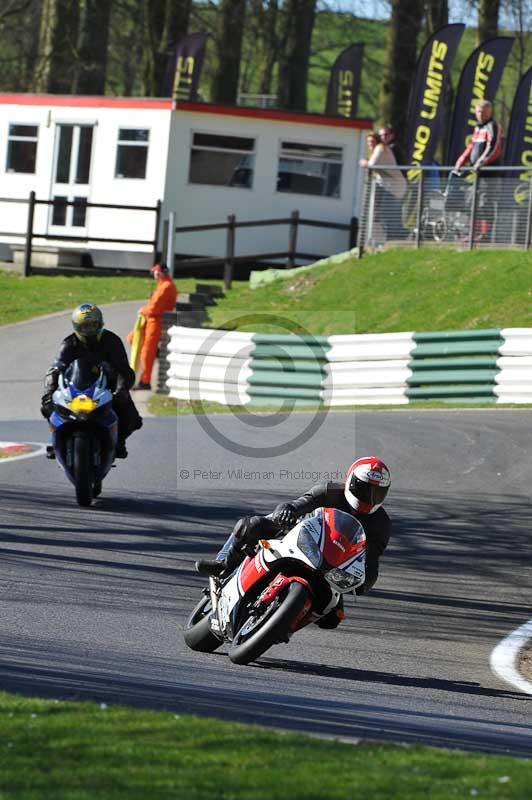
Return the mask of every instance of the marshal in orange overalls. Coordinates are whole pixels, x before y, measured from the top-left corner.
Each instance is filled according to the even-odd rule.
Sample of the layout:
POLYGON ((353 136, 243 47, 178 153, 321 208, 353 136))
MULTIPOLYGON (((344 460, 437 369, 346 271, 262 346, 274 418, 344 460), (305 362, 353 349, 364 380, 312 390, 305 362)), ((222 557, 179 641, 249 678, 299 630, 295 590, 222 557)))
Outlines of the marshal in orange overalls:
POLYGON ((146 318, 144 341, 141 353, 141 372, 139 384, 150 385, 152 372, 162 329, 162 315, 166 312, 175 310, 177 295, 177 289, 165 266, 157 264, 151 270, 157 282, 157 285, 147 304, 138 312, 146 318))

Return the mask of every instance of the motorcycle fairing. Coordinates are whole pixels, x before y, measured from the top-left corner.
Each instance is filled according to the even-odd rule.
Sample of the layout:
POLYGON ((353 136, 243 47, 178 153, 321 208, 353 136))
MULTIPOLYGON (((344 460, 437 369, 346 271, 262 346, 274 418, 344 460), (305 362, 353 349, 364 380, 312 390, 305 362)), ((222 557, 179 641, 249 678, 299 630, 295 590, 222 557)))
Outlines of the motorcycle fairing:
MULTIPOLYGON (((337 509, 318 508, 312 516, 302 520, 280 539, 262 540, 260 549, 254 557, 247 557, 223 588, 218 603, 217 611, 222 630, 232 630, 239 610, 239 602, 258 582, 262 584, 270 571, 275 572, 274 563, 282 560, 299 561, 313 571, 318 570, 326 572, 332 568, 342 570, 356 577, 356 585, 363 583, 365 574, 365 534, 361 524, 356 518, 337 509)), ((338 603, 340 594, 331 586, 332 597, 320 614, 326 613, 338 603)), ((266 592, 277 577, 273 575, 273 580, 261 589, 266 592)), ((282 574, 282 565, 278 572, 282 574)))
POLYGON ((112 466, 118 433, 118 418, 112 407, 113 396, 107 385, 107 378, 101 369, 96 376, 93 384, 79 389, 63 374, 59 374, 58 387, 53 394, 54 409, 50 417, 49 422, 52 433, 52 443, 59 464, 64 470, 70 481, 74 483, 72 472, 72 453, 73 437, 77 435, 87 435, 91 430, 97 441, 97 451, 94 456, 97 477, 102 480, 112 466), (75 413, 71 408, 72 400, 85 397, 92 399, 94 410, 82 416, 75 413))
POLYGON ((333 567, 342 569, 357 576, 364 572, 366 541, 365 532, 360 522, 353 516, 337 509, 319 507, 312 516, 300 521, 281 540, 267 540, 263 556, 266 565, 270 562, 282 557, 299 559, 313 568, 325 570, 333 567))

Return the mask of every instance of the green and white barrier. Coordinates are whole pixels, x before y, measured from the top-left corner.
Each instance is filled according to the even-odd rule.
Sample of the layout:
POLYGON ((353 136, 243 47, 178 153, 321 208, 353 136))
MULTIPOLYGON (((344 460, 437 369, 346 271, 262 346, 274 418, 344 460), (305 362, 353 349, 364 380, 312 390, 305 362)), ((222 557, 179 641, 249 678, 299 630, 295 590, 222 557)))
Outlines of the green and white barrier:
POLYGON ((278 404, 280 400, 289 400, 298 404, 355 405, 404 405, 420 400, 478 403, 532 403, 532 329, 493 329, 470 331, 344 335, 322 337, 252 333, 176 327, 170 329, 168 384, 171 396, 183 399, 215 400, 223 404, 260 405, 278 404))

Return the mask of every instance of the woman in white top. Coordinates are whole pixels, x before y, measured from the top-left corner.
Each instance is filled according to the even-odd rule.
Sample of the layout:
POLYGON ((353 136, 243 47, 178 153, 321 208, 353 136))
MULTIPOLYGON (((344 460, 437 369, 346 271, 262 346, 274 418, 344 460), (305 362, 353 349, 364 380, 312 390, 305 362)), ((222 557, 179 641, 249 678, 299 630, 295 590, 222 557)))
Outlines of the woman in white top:
MULTIPOLYGON (((367 137, 369 158, 360 160, 360 167, 373 167, 375 186, 374 216, 379 219, 383 227, 386 240, 395 239, 404 239, 406 232, 402 224, 401 203, 407 188, 407 182, 402 172, 397 169, 386 169, 386 167, 397 167, 396 160, 392 150, 382 141, 376 132, 371 132, 367 137)), ((375 235, 378 226, 375 219, 373 229, 375 235)))

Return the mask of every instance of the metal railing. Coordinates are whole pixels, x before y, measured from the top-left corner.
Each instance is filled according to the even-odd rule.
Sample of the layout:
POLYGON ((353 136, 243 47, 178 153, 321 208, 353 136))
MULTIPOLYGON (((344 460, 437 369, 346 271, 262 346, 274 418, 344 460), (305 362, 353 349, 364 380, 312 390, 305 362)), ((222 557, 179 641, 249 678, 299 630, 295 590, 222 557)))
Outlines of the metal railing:
POLYGON ((470 250, 477 247, 515 247, 529 250, 531 244, 532 222, 532 170, 521 167, 487 167, 476 173, 469 168, 457 172, 451 167, 423 166, 419 167, 369 167, 366 171, 360 225, 359 244, 360 250, 378 249, 388 246, 409 246, 413 247, 447 245, 470 250))

